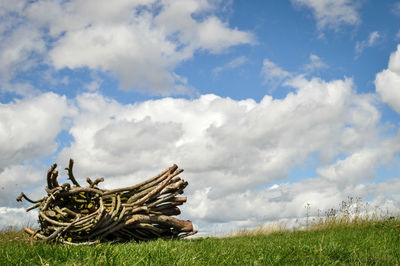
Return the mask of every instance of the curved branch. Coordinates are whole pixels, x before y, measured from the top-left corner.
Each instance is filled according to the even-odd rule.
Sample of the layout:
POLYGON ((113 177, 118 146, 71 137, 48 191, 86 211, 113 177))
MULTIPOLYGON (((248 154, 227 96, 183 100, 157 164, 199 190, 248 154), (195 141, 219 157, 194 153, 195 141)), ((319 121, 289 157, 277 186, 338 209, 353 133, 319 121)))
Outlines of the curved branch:
POLYGON ((52 171, 50 179, 51 179, 52 186, 55 188, 60 186, 57 181, 58 173, 58 172, 59 171, 55 170, 53 171, 52 171))
POLYGON ((36 240, 36 236, 37 237, 41 239, 44 239, 45 241, 46 237, 38 233, 36 233, 32 230, 26 227, 25 227, 22 229, 36 240))
POLYGON ((56 169, 57 165, 55 162, 48 171, 47 176, 47 185, 49 189, 53 189, 54 188, 52 180, 52 175, 54 170, 56 169))
POLYGON ((100 195, 103 195, 103 193, 102 191, 95 188, 85 187, 77 187, 79 188, 74 188, 69 190, 69 191, 62 192, 61 191, 60 196, 66 196, 71 195, 82 192, 88 192, 100 195))
POLYGON ((26 212, 30 212, 29 211, 38 207, 41 205, 41 202, 37 203, 36 204, 31 206, 26 209, 26 212))
POLYGON ((157 175, 143 182, 133 186, 122 188, 110 190, 104 193, 104 196, 110 194, 112 194, 118 192, 127 191, 131 191, 135 189, 145 185, 159 178, 169 172, 172 172, 176 170, 177 169, 177 165, 175 163, 174 165, 169 168, 168 168, 161 172, 157 175))
POLYGON ((22 200, 22 198, 23 198, 29 202, 34 203, 38 203, 42 202, 43 199, 38 200, 34 201, 36 200, 32 200, 28 197, 22 192, 21 192, 19 196, 15 199, 19 202, 23 201, 22 200))
POLYGON ((73 168, 74 160, 72 159, 70 159, 69 163, 69 167, 64 169, 68 171, 68 174, 69 178, 74 185, 78 187, 80 187, 79 183, 76 180, 73 174, 73 168))
POLYGON ((133 215, 132 218, 125 222, 126 225, 137 223, 156 223, 164 225, 167 225, 175 228, 182 232, 189 232, 193 231, 193 226, 191 221, 187 221, 181 220, 171 217, 164 215, 156 215, 152 216, 142 215, 133 215))
POLYGON ((97 186, 99 183, 104 181, 104 178, 98 178, 94 181, 93 182, 90 186, 93 187, 97 186))

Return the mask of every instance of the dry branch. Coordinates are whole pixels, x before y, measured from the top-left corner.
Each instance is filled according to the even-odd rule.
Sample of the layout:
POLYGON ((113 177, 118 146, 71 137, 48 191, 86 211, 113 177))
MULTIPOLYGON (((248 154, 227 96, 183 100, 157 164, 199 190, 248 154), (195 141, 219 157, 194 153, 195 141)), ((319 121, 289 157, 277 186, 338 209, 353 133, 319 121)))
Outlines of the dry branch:
POLYGON ((60 185, 57 180, 58 176, 57 165, 53 164, 47 174, 47 196, 37 201, 31 200, 23 192, 17 197, 17 201, 24 199, 34 204, 27 211, 38 208, 40 229, 35 232, 27 227, 23 229, 35 239, 39 239, 73 245, 80 244, 92 244, 104 241, 145 241, 158 238, 181 238, 196 234, 191 221, 186 221, 171 217, 181 213, 177 206, 182 205, 188 198, 179 196, 188 184, 178 176, 183 170, 174 165, 155 176, 137 185, 128 187, 109 190, 99 189, 98 184, 105 180, 99 177, 93 181, 87 177, 88 187, 81 187, 73 175, 73 167, 74 161, 70 158, 69 165, 66 169, 73 186, 68 183, 60 185))

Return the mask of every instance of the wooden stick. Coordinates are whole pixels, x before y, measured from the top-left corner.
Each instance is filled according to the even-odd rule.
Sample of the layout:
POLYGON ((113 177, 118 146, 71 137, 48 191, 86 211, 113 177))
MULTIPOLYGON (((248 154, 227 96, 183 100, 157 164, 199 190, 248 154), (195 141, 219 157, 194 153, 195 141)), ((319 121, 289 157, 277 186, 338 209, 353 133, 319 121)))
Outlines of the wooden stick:
POLYGON ((54 170, 56 169, 57 165, 55 162, 48 171, 47 176, 47 185, 49 189, 55 188, 53 186, 53 184, 51 178, 54 170))
POLYGON ((69 167, 64 169, 68 171, 68 174, 69 178, 74 185, 78 187, 80 187, 79 183, 76 180, 73 174, 73 168, 74 160, 72 159, 70 159, 69 163, 69 167))
POLYGON ((172 171, 172 172, 176 170, 177 169, 177 165, 175 163, 172 167, 168 168, 161 172, 157 175, 150 179, 138 184, 134 186, 117 189, 111 190, 104 193, 104 197, 106 195, 116 193, 114 192, 130 191, 142 186, 155 180, 163 175, 168 172, 172 171))

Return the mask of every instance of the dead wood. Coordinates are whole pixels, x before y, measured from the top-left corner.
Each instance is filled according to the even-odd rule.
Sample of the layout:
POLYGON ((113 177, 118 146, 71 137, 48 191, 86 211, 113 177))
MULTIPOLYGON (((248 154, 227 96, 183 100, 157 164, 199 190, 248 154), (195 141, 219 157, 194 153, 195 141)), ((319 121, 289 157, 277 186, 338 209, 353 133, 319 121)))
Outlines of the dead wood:
POLYGON ((105 178, 98 178, 93 181, 88 177, 86 181, 90 184, 86 187, 81 187, 75 178, 73 171, 74 160, 70 159, 69 166, 65 168, 68 172, 68 176, 73 186, 68 183, 60 185, 57 180, 58 176, 57 164, 52 165, 47 174, 47 196, 39 200, 32 200, 22 193, 17 197, 17 201, 26 200, 34 205, 28 207, 27 212, 38 207, 40 230, 34 231, 25 227, 24 231, 36 239, 73 245, 80 244, 88 245, 105 241, 145 241, 158 238, 182 238, 196 233, 191 221, 180 220, 174 217, 181 213, 178 206, 187 201, 187 197, 178 197, 189 184, 177 176, 184 171, 175 164, 149 179, 133 186, 108 190, 98 188, 99 183, 103 182, 105 178))

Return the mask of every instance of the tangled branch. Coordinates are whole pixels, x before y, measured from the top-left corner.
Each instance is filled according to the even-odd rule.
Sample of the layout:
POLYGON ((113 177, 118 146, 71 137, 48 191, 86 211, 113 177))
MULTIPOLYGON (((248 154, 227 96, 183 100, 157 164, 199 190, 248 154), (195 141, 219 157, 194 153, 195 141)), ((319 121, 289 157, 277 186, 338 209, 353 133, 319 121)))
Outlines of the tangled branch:
POLYGON ((35 239, 39 239, 73 245, 82 244, 92 244, 104 241, 144 241, 159 238, 183 238, 196 233, 191 221, 180 220, 171 216, 179 215, 181 210, 177 207, 187 201, 187 197, 180 197, 188 183, 177 176, 184 171, 175 164, 152 178, 134 186, 109 190, 101 189, 97 186, 105 179, 99 178, 94 181, 87 177, 88 187, 81 187, 73 175, 73 167, 74 161, 70 158, 69 167, 65 168, 68 172, 68 176, 72 186, 68 183, 60 185, 57 180, 58 175, 57 164, 53 164, 47 174, 47 196, 37 201, 31 200, 23 192, 17 197, 17 201, 24 199, 34 204, 27 211, 38 208, 40 229, 36 231, 27 228, 23 229, 35 239))

